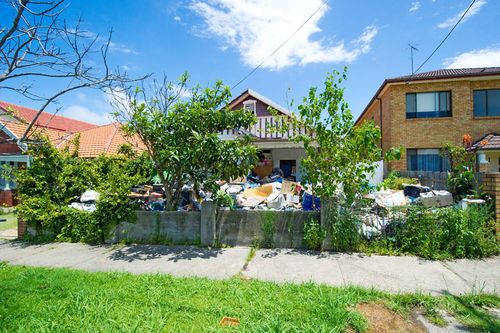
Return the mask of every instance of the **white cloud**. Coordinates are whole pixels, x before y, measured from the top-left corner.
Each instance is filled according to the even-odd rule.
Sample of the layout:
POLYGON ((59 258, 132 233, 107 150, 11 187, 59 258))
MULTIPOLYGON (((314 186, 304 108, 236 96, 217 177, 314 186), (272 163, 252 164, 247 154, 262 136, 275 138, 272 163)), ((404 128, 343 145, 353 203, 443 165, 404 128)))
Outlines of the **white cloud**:
MULTIPOLYGON (((222 50, 229 47, 238 51, 244 63, 250 66, 256 66, 296 31, 300 24, 321 5, 322 0, 311 0, 307 1, 297 0, 255 0, 251 1, 239 0, 214 0, 206 1, 196 0, 188 7, 204 19, 206 26, 198 28, 198 34, 207 37, 215 36, 223 40, 222 50)), ((321 32, 318 24, 321 18, 326 14, 328 7, 324 5, 275 55, 264 63, 263 67, 277 70, 298 64, 303 65, 311 63, 339 63, 344 62, 351 63, 360 55, 369 51, 371 43, 378 31, 376 26, 367 26, 359 38, 346 44, 343 40, 334 42, 317 39, 313 40, 312 35, 321 32)))
POLYGON ((491 67, 500 66, 500 47, 495 48, 490 48, 474 50, 467 52, 461 53, 454 57, 445 59, 443 65, 447 68, 472 68, 491 67))
POLYGON ((63 109, 60 113, 60 115, 71 118, 91 123, 99 125, 107 124, 113 121, 109 113, 99 113, 92 111, 86 107, 81 105, 77 105, 75 104, 63 109))
POLYGON ((174 20, 177 21, 181 21, 181 17, 179 16, 174 16, 174 20))
POLYGON ((112 41, 110 41, 109 44, 109 49, 112 51, 120 52, 122 53, 136 55, 140 53, 127 46, 122 44, 116 43, 112 41))
POLYGON ((409 12, 415 12, 419 10, 421 6, 421 5, 420 1, 416 1, 411 3, 411 8, 410 6, 409 12))
MULTIPOLYGON (((467 13, 464 17, 462 21, 462 23, 469 19, 471 17, 478 13, 482 6, 486 4, 486 0, 477 0, 471 7, 467 13)), ((464 13, 466 9, 464 9, 464 10, 454 16, 450 18, 449 18, 438 25, 439 28, 443 28, 444 29, 449 28, 455 25, 456 23, 464 13)))

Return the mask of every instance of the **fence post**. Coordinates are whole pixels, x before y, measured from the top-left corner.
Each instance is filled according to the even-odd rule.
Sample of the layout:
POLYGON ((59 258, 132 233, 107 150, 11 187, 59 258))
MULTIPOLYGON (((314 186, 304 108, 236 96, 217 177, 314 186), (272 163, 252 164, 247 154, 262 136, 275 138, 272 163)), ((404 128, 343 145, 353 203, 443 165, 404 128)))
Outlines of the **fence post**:
POLYGON ((201 213, 200 234, 200 238, 201 246, 214 246, 216 237, 216 214, 215 205, 213 201, 203 201, 201 207, 201 213))
POLYGON ((496 224, 497 232, 500 231, 500 172, 494 173, 485 173, 481 175, 482 190, 492 196, 496 219, 496 224))

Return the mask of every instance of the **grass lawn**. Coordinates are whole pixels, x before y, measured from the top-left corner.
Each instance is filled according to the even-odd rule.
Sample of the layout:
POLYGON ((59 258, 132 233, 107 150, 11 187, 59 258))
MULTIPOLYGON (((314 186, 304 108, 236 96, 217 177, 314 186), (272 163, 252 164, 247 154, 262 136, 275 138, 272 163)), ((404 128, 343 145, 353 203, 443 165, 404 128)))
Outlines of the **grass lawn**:
POLYGON ((133 275, 126 273, 94 273, 65 269, 28 268, 0 263, 0 332, 198 332, 233 331, 256 332, 324 332, 363 331, 368 328, 368 322, 356 309, 357 304, 369 302, 383 303, 386 307, 408 319, 410 311, 417 306, 422 308, 432 320, 439 322, 438 308, 448 309, 451 313, 477 331, 499 332, 500 322, 486 312, 482 306, 500 307, 500 298, 490 295, 471 295, 460 297, 434 297, 413 294, 391 295, 377 291, 353 287, 335 288, 310 284, 279 284, 234 278, 223 282, 200 278, 178 278, 166 275, 133 275), (218 323, 224 315, 240 319, 240 325, 236 327, 223 327, 218 323))
POLYGON ((2 214, 0 215, 0 219, 7 219, 7 221, 5 222, 0 222, 0 231, 3 230, 5 230, 15 228, 17 227, 17 218, 15 214, 13 213, 10 213, 6 214, 2 214))

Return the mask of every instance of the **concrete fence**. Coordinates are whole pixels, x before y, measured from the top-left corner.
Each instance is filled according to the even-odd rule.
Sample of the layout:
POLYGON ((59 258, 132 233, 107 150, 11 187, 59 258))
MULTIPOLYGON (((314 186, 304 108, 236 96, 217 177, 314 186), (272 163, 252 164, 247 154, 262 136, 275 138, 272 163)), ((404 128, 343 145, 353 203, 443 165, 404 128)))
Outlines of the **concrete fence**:
POLYGON ((124 222, 115 227, 107 241, 113 243, 124 241, 140 243, 179 244, 192 244, 206 246, 247 246, 258 244, 264 247, 287 248, 305 248, 303 241, 304 222, 312 218, 320 221, 320 212, 291 211, 229 210, 217 209, 213 202, 203 202, 201 212, 158 212, 138 211, 136 223, 124 222))

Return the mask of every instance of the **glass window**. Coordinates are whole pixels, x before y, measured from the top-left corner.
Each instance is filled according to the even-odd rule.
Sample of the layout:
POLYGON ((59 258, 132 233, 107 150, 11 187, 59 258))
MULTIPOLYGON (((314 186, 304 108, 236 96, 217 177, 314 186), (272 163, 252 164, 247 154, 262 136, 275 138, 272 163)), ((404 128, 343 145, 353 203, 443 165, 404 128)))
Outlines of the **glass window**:
POLYGON ((451 92, 443 92, 410 93, 406 94, 406 112, 407 118, 421 118, 444 117, 451 117, 451 100, 450 98, 451 92))
POLYGON ((449 171, 450 167, 449 160, 445 157, 441 156, 439 149, 407 149, 407 167, 408 171, 429 171, 438 172, 449 171))
POLYGON ((474 116, 480 117, 493 116, 500 117, 500 89, 491 89, 489 90, 478 90, 474 91, 473 96, 474 116))

